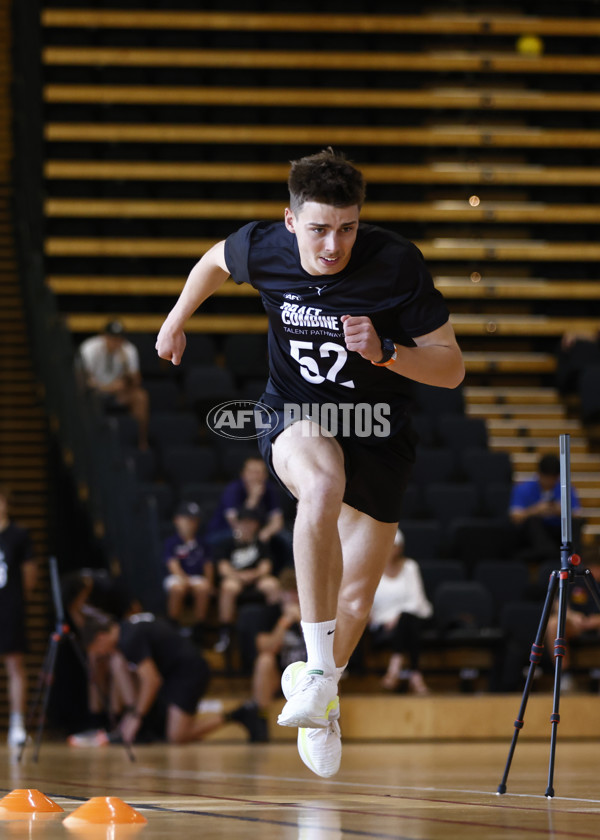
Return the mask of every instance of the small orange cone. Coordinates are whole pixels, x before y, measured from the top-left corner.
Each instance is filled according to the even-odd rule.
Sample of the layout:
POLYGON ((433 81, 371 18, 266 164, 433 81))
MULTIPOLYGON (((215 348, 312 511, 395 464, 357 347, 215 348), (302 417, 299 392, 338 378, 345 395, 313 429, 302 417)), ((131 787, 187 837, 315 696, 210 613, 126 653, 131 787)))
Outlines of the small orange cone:
POLYGON ((61 812, 64 810, 49 798, 39 791, 35 789, 15 789, 0 800, 0 815, 11 813, 56 813, 61 812))
POLYGON ((146 828, 140 824, 116 824, 112 823, 100 824, 92 824, 76 820, 66 826, 67 833, 72 840, 140 840, 137 835, 146 828))
POLYGON ((67 827, 75 827, 84 824, 146 824, 147 820, 133 808, 117 797, 94 797, 82 805, 69 815, 62 823, 67 827))

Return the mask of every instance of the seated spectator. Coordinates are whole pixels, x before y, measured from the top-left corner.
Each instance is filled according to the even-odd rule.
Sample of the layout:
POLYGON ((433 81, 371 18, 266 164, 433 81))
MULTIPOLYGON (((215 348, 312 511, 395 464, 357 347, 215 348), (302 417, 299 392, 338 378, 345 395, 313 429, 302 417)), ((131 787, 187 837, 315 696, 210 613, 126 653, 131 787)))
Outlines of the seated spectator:
POLYGON ((216 541, 231 536, 237 526, 239 514, 242 509, 255 511, 259 516, 260 527, 259 538, 262 542, 268 542, 284 528, 284 521, 277 489, 274 483, 269 479, 266 465, 260 457, 252 457, 245 461, 239 477, 226 486, 207 530, 212 540, 216 541))
MULTIPOLYGON (((561 540, 561 515, 560 460, 556 455, 546 454, 540 458, 536 477, 513 486, 509 510, 510 518, 516 527, 520 546, 519 556, 524 560, 541 561, 558 556, 561 540)), ((583 524, 582 511, 576 490, 571 485, 571 503, 573 544, 577 550, 583 524)))
MULTIPOLYGON (((573 690, 574 686, 573 675, 569 672, 570 664, 570 653, 568 641, 574 639, 600 640, 600 614, 586 586, 581 577, 575 575, 573 582, 569 588, 569 592, 565 626, 565 637, 567 641, 562 666, 561 688, 565 691, 573 690)), ((557 636, 558 622, 558 589, 552 611, 548 621, 545 644, 549 654, 553 657, 554 643, 557 636)), ((600 583, 600 560, 598 548, 582 550, 583 566, 589 569, 597 583, 600 583)))
POLYGON ((558 353, 557 361, 556 382, 558 390, 564 395, 578 392, 581 373, 589 365, 600 365, 600 330, 588 333, 565 333, 562 337, 558 353))
POLYGON ((237 513, 234 534, 232 538, 226 540, 216 549, 218 560, 217 566, 220 580, 219 584, 218 611, 221 628, 220 638, 215 648, 218 652, 224 652, 230 644, 232 626, 235 616, 237 601, 243 594, 246 600, 258 598, 269 603, 275 603, 279 594, 279 583, 272 573, 272 565, 268 545, 260 538, 262 517, 258 510, 241 508, 237 513))
POLYGON ((432 607, 426 596, 418 564, 415 560, 406 557, 404 553, 404 537, 400 529, 396 535, 393 549, 388 559, 379 585, 376 591, 369 622, 372 643, 375 648, 388 648, 392 651, 387 670, 382 680, 383 687, 393 691, 400 685, 403 675, 407 673, 410 690, 420 695, 427 694, 429 690, 419 669, 420 641, 423 620, 432 616, 432 607), (405 669, 406 657, 409 668, 405 669))
POLYGON ((214 584, 214 569, 211 557, 199 532, 201 520, 201 509, 196 502, 182 502, 177 509, 173 521, 176 533, 165 541, 164 550, 165 571, 164 586, 167 593, 167 615, 172 622, 179 623, 187 595, 191 595, 193 602, 193 638, 200 643, 207 611, 214 584))
POLYGON ((300 612, 295 573, 293 569, 287 568, 282 571, 279 577, 280 591, 277 604, 265 607, 261 617, 264 629, 258 632, 255 637, 256 657, 252 673, 253 701, 257 711, 261 737, 263 741, 268 741, 267 712, 270 703, 280 692, 281 673, 293 662, 306 660, 306 649, 300 623, 300 612))
POLYGON ((96 617, 87 620, 83 631, 84 644, 89 655, 96 657, 108 657, 120 650, 137 677, 137 689, 134 707, 126 711, 120 722, 119 729, 122 739, 127 743, 133 743, 146 719, 154 730, 161 729, 168 742, 180 744, 201 740, 209 733, 234 720, 246 726, 251 737, 255 731, 255 716, 245 705, 227 714, 219 712, 197 718, 196 713, 198 704, 205 692, 209 681, 209 669, 207 663, 190 641, 180 636, 167 622, 147 613, 141 613, 119 623, 107 616, 96 617))
POLYGON ((8 488, 0 487, 0 656, 3 660, 7 675, 10 718, 7 741, 10 747, 18 747, 26 741, 24 722, 27 685, 24 662, 24 653, 26 649, 25 604, 35 587, 37 576, 37 565, 33 555, 32 543, 28 532, 11 521, 9 516, 10 492, 8 488))
POLYGON ((103 334, 91 337, 81 343, 79 353, 88 387, 100 395, 108 408, 121 407, 127 408, 138 423, 139 435, 139 448, 143 450, 148 449, 149 398, 147 392, 142 386, 138 351, 134 344, 126 340, 123 325, 117 321, 111 321, 106 325, 103 334))

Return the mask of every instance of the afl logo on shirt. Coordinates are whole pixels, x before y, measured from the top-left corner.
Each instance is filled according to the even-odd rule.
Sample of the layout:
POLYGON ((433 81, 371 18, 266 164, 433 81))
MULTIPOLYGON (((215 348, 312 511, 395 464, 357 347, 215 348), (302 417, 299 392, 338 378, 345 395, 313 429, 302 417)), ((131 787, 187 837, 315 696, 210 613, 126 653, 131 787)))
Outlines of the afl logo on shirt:
POLYGON ((287 292, 283 294, 283 298, 286 300, 295 301, 303 301, 303 296, 296 293, 288 292, 287 292))
POLYGON ((259 438, 267 434, 277 422, 277 413, 269 406, 253 400, 236 400, 226 402, 213 407, 207 414, 206 421, 208 428, 217 435, 224 438, 242 440, 251 440, 259 438))

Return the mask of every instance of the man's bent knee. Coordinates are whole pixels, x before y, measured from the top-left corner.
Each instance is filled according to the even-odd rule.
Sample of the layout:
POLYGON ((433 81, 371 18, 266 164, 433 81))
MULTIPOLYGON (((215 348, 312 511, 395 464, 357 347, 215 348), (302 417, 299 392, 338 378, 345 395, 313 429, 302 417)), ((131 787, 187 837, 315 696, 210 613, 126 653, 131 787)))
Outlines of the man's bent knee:
POLYGON ((366 621, 369 617, 372 606, 372 598, 360 593, 349 593, 340 592, 338 603, 338 615, 341 613, 354 620, 359 621, 366 621))

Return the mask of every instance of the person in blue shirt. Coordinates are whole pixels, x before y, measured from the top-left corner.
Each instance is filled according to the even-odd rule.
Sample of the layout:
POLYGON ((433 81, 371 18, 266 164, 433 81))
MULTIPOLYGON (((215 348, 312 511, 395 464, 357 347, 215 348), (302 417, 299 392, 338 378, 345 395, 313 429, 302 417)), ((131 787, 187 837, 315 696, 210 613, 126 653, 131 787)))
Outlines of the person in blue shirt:
POLYGON ((200 641, 214 582, 214 566, 210 555, 199 532, 201 517, 201 510, 198 504, 190 500, 180 504, 176 511, 173 522, 176 533, 166 539, 164 546, 164 556, 165 570, 164 587, 167 593, 167 613, 170 620, 176 624, 180 620, 186 597, 192 595, 194 614, 194 638, 200 641))
MULTIPOLYGON (((558 555, 561 539, 561 511, 560 462, 557 456, 549 453, 540 457, 536 476, 531 479, 515 485, 512 491, 509 511, 511 519, 517 529, 523 559, 534 560, 551 559, 558 555)), ((571 486, 571 504, 574 547, 578 544, 583 522, 580 502, 576 490, 571 486)))

